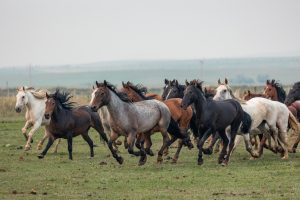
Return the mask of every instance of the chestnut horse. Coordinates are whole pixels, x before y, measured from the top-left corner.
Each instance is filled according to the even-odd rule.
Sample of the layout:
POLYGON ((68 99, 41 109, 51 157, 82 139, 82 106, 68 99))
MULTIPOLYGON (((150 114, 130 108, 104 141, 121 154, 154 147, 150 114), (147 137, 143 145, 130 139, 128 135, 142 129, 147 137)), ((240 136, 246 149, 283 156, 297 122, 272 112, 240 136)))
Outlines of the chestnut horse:
POLYGON ((281 84, 277 82, 273 79, 272 81, 268 80, 267 79, 265 88, 264 93, 264 95, 268 98, 275 101, 280 101, 278 102, 284 103, 284 102, 286 98, 286 93, 283 88, 281 84))
MULTIPOLYGON (((170 99, 163 101, 167 106, 170 110, 172 119, 176 121, 178 123, 179 127, 179 131, 182 136, 176 153, 173 159, 173 163, 176 163, 179 157, 180 152, 184 143, 186 145, 190 148, 189 149, 193 148, 193 146, 188 136, 187 131, 189 127, 189 124, 193 114, 192 108, 190 107, 189 106, 187 110, 182 109, 180 105, 181 105, 181 103, 182 99, 178 98, 172 98, 174 99, 170 99)), ((125 83, 122 83, 123 87, 120 91, 127 93, 128 97, 134 102, 148 100, 149 98, 145 96, 146 91, 147 93, 147 88, 146 88, 141 85, 135 85, 130 82, 125 83)), ((152 144, 151 139, 149 134, 149 137, 145 138, 145 142, 146 148, 150 149, 150 148, 152 144)), ((171 132, 176 131, 176 127, 175 129, 171 129, 169 130, 172 137, 171 142, 174 138, 176 140, 178 136, 176 138, 173 133, 171 132)))
POLYGON ((258 93, 253 93, 249 90, 248 90, 246 91, 245 91, 243 96, 242 99, 246 101, 250 100, 251 98, 258 97, 266 97, 266 95, 258 93))

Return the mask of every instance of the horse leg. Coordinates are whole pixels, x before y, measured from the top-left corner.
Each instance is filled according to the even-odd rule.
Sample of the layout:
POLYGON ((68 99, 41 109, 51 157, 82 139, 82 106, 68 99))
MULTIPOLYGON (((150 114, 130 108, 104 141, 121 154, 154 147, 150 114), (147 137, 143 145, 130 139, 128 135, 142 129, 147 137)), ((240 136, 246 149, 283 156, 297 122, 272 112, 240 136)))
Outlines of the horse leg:
POLYGON ((172 160, 172 163, 177 163, 177 161, 179 157, 180 152, 183 146, 183 142, 184 141, 180 140, 178 142, 178 147, 176 152, 172 160))
POLYGON ((211 155, 213 152, 213 148, 215 144, 220 138, 219 134, 216 132, 216 133, 212 135, 212 139, 208 148, 203 148, 203 150, 202 150, 204 154, 209 155, 211 155))
POLYGON ((150 137, 152 133, 150 132, 146 133, 144 133, 145 143, 145 151, 148 155, 153 156, 154 156, 154 154, 152 150, 151 149, 152 144, 151 137, 150 137))
POLYGON ((171 141, 169 138, 169 136, 167 130, 161 130, 161 133, 163 137, 163 144, 161 148, 158 153, 157 161, 158 163, 162 163, 163 159, 162 157, 165 149, 169 147, 177 138, 173 137, 171 141))
POLYGON ((223 166, 227 166, 231 155, 232 153, 233 148, 235 143, 236 133, 237 132, 231 132, 230 136, 229 147, 228 151, 225 158, 222 163, 223 166))
MULTIPOLYGON (((227 156, 230 154, 227 154, 227 149, 229 142, 229 140, 225 132, 225 130, 223 130, 219 132, 219 134, 221 138, 223 141, 223 147, 221 151, 218 159, 218 163, 221 164, 225 159, 226 154, 227 156)), ((232 146, 233 148, 233 144, 232 142, 232 146)))
POLYGON ((68 147, 69 159, 72 160, 73 160, 72 153, 72 146, 73 134, 72 133, 68 133, 67 136, 68 147))
POLYGON ((93 150, 94 147, 93 142, 89 136, 87 131, 86 133, 82 134, 82 138, 87 142, 90 148, 90 157, 94 157, 94 148, 93 150))
POLYGON ((210 128, 202 135, 201 139, 199 136, 198 141, 198 145, 197 143, 198 151, 199 151, 198 154, 198 165, 202 165, 203 164, 203 160, 202 155, 203 146, 208 137, 210 136, 211 132, 212 129, 210 128))
POLYGON ((137 135, 135 144, 136 148, 141 149, 141 143, 143 139, 142 136, 144 135, 142 133, 138 133, 137 135))
POLYGON ((44 142, 46 139, 47 137, 48 139, 48 135, 45 129, 44 135, 42 139, 43 140, 40 140, 37 146, 37 150, 41 150, 44 142))
POLYGON ((44 157, 47 153, 47 152, 52 145, 54 141, 56 138, 53 138, 51 135, 48 139, 48 142, 45 148, 38 156, 39 159, 45 158, 44 157))
POLYGON ((60 144, 61 140, 61 138, 59 138, 55 146, 54 153, 57 153, 58 149, 58 145, 60 144))
MULTIPOLYGON (((21 130, 23 135, 24 135, 26 141, 28 141, 28 137, 26 133, 28 128, 32 127, 33 124, 28 121, 27 120, 24 126, 21 130)), ((32 140, 31 143, 33 142, 32 140)))
POLYGON ((128 147, 128 153, 136 156, 140 156, 140 151, 136 152, 134 150, 134 146, 136 138, 136 133, 133 132, 129 134, 128 133, 127 142, 129 146, 128 147))
POLYGON ((147 160, 147 156, 144 148, 144 140, 142 140, 140 144, 141 144, 140 154, 141 156, 139 162, 139 166, 144 165, 145 164, 147 160))
POLYGON ((28 151, 30 148, 31 147, 30 144, 32 140, 32 138, 34 134, 41 125, 41 121, 37 121, 33 126, 28 135, 27 143, 26 143, 25 147, 25 151, 28 151))
POLYGON ((255 157, 256 155, 253 150, 252 147, 252 145, 250 139, 250 134, 248 133, 244 133, 243 136, 245 145, 246 151, 248 151, 252 157, 255 157))
POLYGON ((123 162, 123 158, 117 154, 117 149, 116 151, 113 147, 114 140, 115 142, 118 137, 118 133, 117 135, 114 131, 111 131, 111 135, 109 140, 108 142, 108 146, 113 156, 117 161, 120 164, 124 163, 123 162))
POLYGON ((288 159, 288 149, 287 136, 287 132, 283 131, 282 132, 279 128, 279 142, 281 146, 283 149, 281 155, 282 155, 282 159, 288 159))

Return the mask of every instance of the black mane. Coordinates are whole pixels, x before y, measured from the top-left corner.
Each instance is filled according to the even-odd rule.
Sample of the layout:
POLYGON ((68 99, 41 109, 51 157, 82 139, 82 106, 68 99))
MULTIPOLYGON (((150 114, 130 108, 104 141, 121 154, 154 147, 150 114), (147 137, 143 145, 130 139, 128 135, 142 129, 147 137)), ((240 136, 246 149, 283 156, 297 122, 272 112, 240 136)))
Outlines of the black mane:
POLYGON ((286 103, 288 103, 289 105, 294 102, 290 102, 291 99, 293 99, 293 101, 300 100, 300 82, 296 82, 292 87, 289 92, 286 98, 285 104, 286 103))
POLYGON ((147 93, 147 88, 141 84, 134 85, 134 84, 128 81, 126 85, 132 89, 133 90, 145 100, 149 100, 147 99, 149 98, 144 95, 147 93))
POLYGON ((277 92, 278 100, 283 103, 285 101, 286 97, 286 93, 283 88, 282 85, 282 83, 281 85, 278 81, 277 83, 274 79, 271 81, 270 80, 270 84, 274 87, 276 88, 277 92))
POLYGON ((103 82, 105 83, 98 83, 96 82, 97 87, 101 87, 102 86, 107 87, 114 93, 123 101, 128 103, 132 103, 132 101, 131 101, 126 93, 117 91, 116 87, 110 83, 106 81, 103 82))
POLYGON ((62 106, 58 106, 59 110, 61 108, 69 110, 72 110, 74 107, 75 102, 71 102, 70 99, 73 97, 70 93, 66 92, 62 91, 64 92, 62 92, 58 89, 55 90, 57 91, 53 94, 49 94, 50 98, 52 98, 58 103, 62 106))

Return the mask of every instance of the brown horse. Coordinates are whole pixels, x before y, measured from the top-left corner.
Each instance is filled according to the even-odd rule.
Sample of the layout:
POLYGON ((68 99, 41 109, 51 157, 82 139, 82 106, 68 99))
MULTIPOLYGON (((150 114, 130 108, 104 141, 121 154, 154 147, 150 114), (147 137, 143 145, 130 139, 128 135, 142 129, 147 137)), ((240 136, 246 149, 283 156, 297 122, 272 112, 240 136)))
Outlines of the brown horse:
POLYGON ((69 159, 73 160, 72 151, 72 138, 81 135, 88 144, 90 148, 90 156, 94 158, 93 142, 87 133, 92 126, 99 134, 102 139, 106 142, 108 142, 106 135, 103 130, 99 115, 86 106, 74 107, 72 102, 69 101, 72 96, 68 93, 61 92, 58 90, 53 94, 48 95, 46 92, 46 98, 47 96, 45 111, 44 115, 46 119, 50 119, 49 125, 46 125, 46 131, 49 135, 48 143, 46 147, 43 151, 38 157, 41 159, 45 156, 48 150, 57 138, 64 138, 68 140, 68 145, 69 159))
POLYGON ((147 93, 145 96, 150 99, 155 99, 161 101, 163 101, 163 99, 160 95, 153 93, 147 93))
POLYGON ((266 97, 266 95, 258 93, 253 93, 249 90, 247 91, 245 91, 243 96, 242 99, 246 101, 247 101, 255 97, 266 97))
MULTIPOLYGON (((191 118, 192 118, 193 112, 191 106, 190 106, 185 110, 181 108, 181 103, 182 99, 178 98, 174 98, 163 101, 167 106, 170 110, 172 119, 176 121, 179 125, 180 133, 185 137, 188 135, 187 132, 191 118)), ((148 98, 144 95, 147 91, 147 89, 141 85, 135 85, 130 82, 125 83, 127 84, 123 83, 123 87, 120 91, 127 93, 128 97, 134 102, 147 100, 148 98)), ((178 148, 175 155, 173 159, 173 163, 176 163, 179 157, 180 152, 185 141, 187 146, 191 149, 193 147, 192 143, 188 140, 186 141, 180 140, 179 143, 178 148)), ((145 143, 146 149, 150 149, 150 148, 152 144, 151 140, 150 135, 147 136, 150 136, 145 138, 145 143)), ((172 140, 177 139, 172 136, 172 140)))
POLYGON ((277 82, 273 79, 272 81, 268 80, 267 79, 265 88, 264 93, 264 95, 268 98, 275 101, 280 101, 278 102, 284 103, 284 102, 286 98, 286 93, 283 88, 281 84, 277 82))

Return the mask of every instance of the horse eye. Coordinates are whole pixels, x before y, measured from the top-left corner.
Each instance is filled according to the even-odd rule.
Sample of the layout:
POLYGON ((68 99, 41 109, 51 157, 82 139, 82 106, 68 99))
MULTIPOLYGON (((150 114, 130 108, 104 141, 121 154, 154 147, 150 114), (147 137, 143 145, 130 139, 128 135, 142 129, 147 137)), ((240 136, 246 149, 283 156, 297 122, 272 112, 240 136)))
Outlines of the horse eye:
POLYGON ((25 96, 22 96, 22 99, 25 99, 25 96))
POLYGON ((225 93, 228 91, 225 89, 222 91, 225 93))

